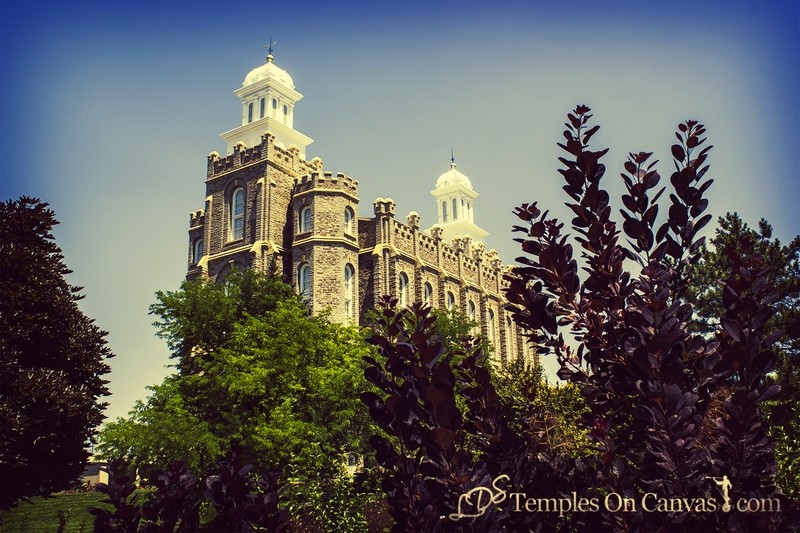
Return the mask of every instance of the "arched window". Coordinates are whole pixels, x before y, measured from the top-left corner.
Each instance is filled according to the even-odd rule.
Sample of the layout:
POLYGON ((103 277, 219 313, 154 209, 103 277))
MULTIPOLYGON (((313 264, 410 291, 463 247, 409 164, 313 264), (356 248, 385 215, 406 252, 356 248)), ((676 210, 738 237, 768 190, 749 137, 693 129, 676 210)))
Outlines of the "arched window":
POLYGON ((353 266, 347 263, 344 270, 344 302, 345 322, 350 323, 353 312, 354 286, 354 282, 355 272, 353 266))
POLYGON ((248 123, 253 121, 253 104, 252 102, 248 104, 248 123))
POLYGON ((301 297, 305 299, 310 299, 312 294, 311 277, 311 270, 309 264, 302 264, 298 270, 298 290, 301 297))
POLYGON ((260 103, 260 118, 264 118, 265 114, 265 98, 261 98, 260 103))
POLYGON ((272 107, 273 109, 277 109, 277 100, 273 98, 272 101, 272 107))
POLYGON ((506 322, 506 357, 512 357, 514 350, 513 351, 514 345, 513 332, 512 321, 511 317, 507 317, 506 322))
POLYGON ((476 319, 476 307, 474 303, 475 302, 469 301, 468 308, 468 317, 473 323, 476 319))
POLYGON ((452 309, 455 305, 455 297, 453 293, 449 291, 447 293, 447 307, 448 309, 452 309))
POLYGON ((288 107, 287 105, 283 105, 283 113, 284 115, 288 115, 288 107))
POLYGON ((448 218, 447 209, 447 202, 445 201, 443 202, 442 203, 442 218, 443 222, 447 222, 448 218))
POLYGON ((487 313, 487 332, 488 340, 490 344, 494 345, 496 337, 495 315, 493 310, 489 309, 487 313))
POLYGON ((426 282, 424 285, 423 296, 423 300, 426 305, 431 306, 433 305, 433 290, 431 284, 426 282))
POLYGON ((235 189, 231 197, 230 224, 230 230, 231 240, 243 239, 244 213, 244 191, 242 187, 235 189))
POLYGON ((452 214, 453 220, 457 220, 458 219, 457 212, 457 201, 454 197, 452 200, 452 214))
POLYGON ((399 275, 399 295, 400 305, 404 307, 409 306, 409 281, 408 277, 405 273, 401 272, 399 275))
POLYGON ((344 232, 348 234, 353 234, 353 226, 354 212, 349 206, 344 209, 344 232))
POLYGON ((199 238, 194 241, 192 261, 195 264, 199 262, 203 255, 203 238, 199 238))
POLYGON ((311 207, 306 206, 300 211, 299 218, 299 233, 306 233, 312 231, 312 212, 311 207))
POLYGON ((229 260, 217 273, 215 281, 216 284, 222 286, 226 295, 230 295, 230 285, 225 283, 227 277, 234 272, 243 270, 244 265, 233 260, 229 260))

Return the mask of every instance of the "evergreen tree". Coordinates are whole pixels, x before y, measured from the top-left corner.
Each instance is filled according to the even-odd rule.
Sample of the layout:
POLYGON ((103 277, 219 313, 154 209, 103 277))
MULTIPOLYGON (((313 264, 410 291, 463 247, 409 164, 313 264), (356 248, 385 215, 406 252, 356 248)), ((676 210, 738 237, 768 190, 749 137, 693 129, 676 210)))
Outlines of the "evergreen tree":
POLYGON ((47 494, 67 488, 82 472, 88 456, 86 449, 92 442, 95 428, 102 420, 106 404, 98 400, 109 393, 103 376, 111 370, 104 360, 112 356, 102 331, 78 307, 80 287, 71 286, 64 278, 69 272, 51 233, 52 227, 58 223, 47 204, 28 196, 18 200, 0 203, 0 365, 0 479, 3 483, 0 499, 0 509, 10 508, 20 498, 47 494))
POLYGON ((781 335, 773 347, 778 357, 775 380, 781 385, 781 391, 774 401, 767 405, 770 416, 770 431, 775 441, 775 454, 780 468, 776 480, 787 495, 800 499, 800 393, 800 236, 796 236, 787 246, 772 236, 772 227, 766 220, 760 219, 757 230, 751 228, 735 213, 728 213, 719 219, 719 226, 710 242, 711 246, 702 248, 702 260, 692 267, 692 281, 686 299, 693 304, 696 316, 693 325, 696 331, 710 336, 724 314, 722 287, 719 281, 733 276, 741 260, 757 269, 766 269, 765 279, 776 298, 775 312, 765 328, 768 334, 781 335))

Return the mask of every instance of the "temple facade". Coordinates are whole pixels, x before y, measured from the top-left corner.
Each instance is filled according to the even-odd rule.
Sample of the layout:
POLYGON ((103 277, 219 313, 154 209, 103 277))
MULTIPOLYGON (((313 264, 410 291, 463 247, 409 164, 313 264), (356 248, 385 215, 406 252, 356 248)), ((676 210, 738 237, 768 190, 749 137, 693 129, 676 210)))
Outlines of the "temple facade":
POLYGON ((390 198, 379 198, 372 202, 370 217, 359 216, 358 181, 344 174, 325 171, 321 158, 306 159, 306 149, 314 140, 293 128, 295 106, 302 97, 289 74, 276 65, 270 53, 265 64, 250 71, 235 94, 242 100, 241 126, 220 135, 227 143, 226 156, 212 151, 207 160, 205 207, 190 214, 188 276, 218 279, 234 268, 277 269, 307 301, 314 312, 328 311, 332 320, 347 324, 359 324, 382 295, 394 295, 403 306, 419 300, 436 308, 458 308, 480 325, 480 333, 494 348, 495 357, 504 359, 518 356, 533 357, 533 353, 504 307, 505 268, 494 250, 486 250, 484 241, 488 233, 476 224, 475 206, 478 195, 468 177, 459 171, 451 157, 450 167, 437 178, 432 194, 437 205, 438 223, 422 231, 419 217, 413 210, 403 221, 396 219, 396 203, 390 198))

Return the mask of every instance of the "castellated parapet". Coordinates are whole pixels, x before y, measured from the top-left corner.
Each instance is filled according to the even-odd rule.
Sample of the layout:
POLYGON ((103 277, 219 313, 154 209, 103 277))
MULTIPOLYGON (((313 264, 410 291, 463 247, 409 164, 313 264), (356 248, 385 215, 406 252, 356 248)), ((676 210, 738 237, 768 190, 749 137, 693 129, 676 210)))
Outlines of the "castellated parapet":
POLYGON ((530 351, 504 305, 503 290, 507 285, 497 253, 468 237, 458 237, 446 243, 441 228, 435 226, 427 233, 420 231, 421 217, 413 210, 402 222, 396 219, 396 203, 390 198, 377 198, 372 205, 373 216, 358 218, 358 181, 345 174, 325 171, 319 157, 306 162, 292 146, 286 149, 274 145, 274 137, 266 133, 258 146, 235 145, 232 153, 224 157, 212 152, 208 157, 205 209, 190 213, 190 257, 188 277, 204 276, 218 278, 233 268, 267 269, 272 265, 306 297, 315 313, 327 310, 333 320, 357 324, 384 294, 394 295, 402 302, 424 301, 437 308, 455 307, 482 325, 479 332, 493 344, 500 357, 530 355, 530 351), (194 252, 198 238, 204 242, 200 258, 194 252), (234 193, 244 198, 239 208, 234 203, 234 193))
POLYGON ((187 278, 205 277, 220 280, 231 270, 249 268, 265 271, 274 267, 306 299, 313 312, 327 311, 333 321, 360 324, 382 295, 394 295, 404 306, 420 300, 438 309, 458 308, 479 325, 476 331, 486 338, 500 358, 534 355, 506 310, 503 298, 507 271, 493 250, 487 251, 482 242, 487 233, 474 223, 474 203, 477 196, 468 177, 457 170, 453 159, 449 170, 439 177, 434 193, 439 221, 426 232, 421 231, 421 217, 412 210, 402 223, 396 216, 397 204, 390 198, 376 198, 369 217, 359 217, 358 181, 345 174, 326 171, 320 158, 303 158, 311 139, 293 129, 294 103, 300 99, 287 73, 270 62, 252 71, 236 94, 242 101, 242 125, 221 135, 228 145, 227 156, 212 151, 207 158, 204 206, 190 214, 187 278))
POLYGON ((189 227, 193 228, 204 225, 205 220, 203 209, 190 213, 190 223, 189 227))
POLYGON ((359 219, 359 273, 361 277, 359 284, 361 315, 375 306, 382 294, 393 294, 400 302, 423 301, 436 308, 456 307, 480 324, 480 334, 495 346, 495 352, 501 357, 534 356, 506 308, 502 291, 510 285, 503 273, 504 269, 495 250, 486 251, 483 243, 472 241, 469 237, 455 238, 451 244, 443 241, 441 228, 434 226, 429 235, 418 230, 422 221, 416 212, 409 213, 405 224, 395 219, 396 205, 391 198, 378 198, 373 203, 374 218, 359 219))
POLYGON ((302 174, 319 173, 322 168, 322 160, 317 157, 308 162, 301 157, 299 149, 295 146, 283 148, 275 144, 275 136, 269 132, 265 132, 261 137, 261 143, 252 147, 248 147, 242 142, 235 144, 232 153, 224 157, 220 156, 217 152, 211 152, 208 156, 207 178, 211 179, 216 176, 242 167, 269 159, 273 165, 292 171, 296 174, 302 174))
POLYGON ((323 172, 315 172, 307 174, 295 179, 295 195, 313 190, 340 191, 353 197, 358 199, 358 181, 342 173, 333 174, 332 172, 327 171, 323 172))

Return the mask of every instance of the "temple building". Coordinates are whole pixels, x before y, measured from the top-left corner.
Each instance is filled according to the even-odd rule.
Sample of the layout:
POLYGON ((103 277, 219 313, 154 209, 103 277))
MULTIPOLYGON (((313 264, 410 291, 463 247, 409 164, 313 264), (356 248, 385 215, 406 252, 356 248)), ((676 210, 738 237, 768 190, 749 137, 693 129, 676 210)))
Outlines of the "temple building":
POLYGON ((271 52, 265 63, 249 72, 234 93, 242 103, 241 125, 220 135, 227 143, 226 156, 212 151, 208 157, 204 208, 190 214, 188 278, 202 276, 218 279, 234 268, 269 269, 273 264, 309 303, 315 313, 328 309, 331 319, 346 324, 358 324, 383 294, 395 295, 402 306, 420 300, 436 308, 456 307, 481 325, 481 334, 495 347, 496 358, 534 355, 504 307, 505 268, 494 250, 486 250, 484 241, 488 233, 476 224, 477 194, 470 179, 458 170, 451 156, 450 167, 437 178, 432 194, 437 205, 438 223, 426 230, 420 229, 420 217, 412 210, 404 221, 396 219, 396 204, 390 197, 373 200, 371 217, 359 217, 358 181, 344 174, 326 171, 319 156, 307 160, 307 148, 314 140, 293 128, 295 107, 302 98, 289 74, 275 64, 271 52))

